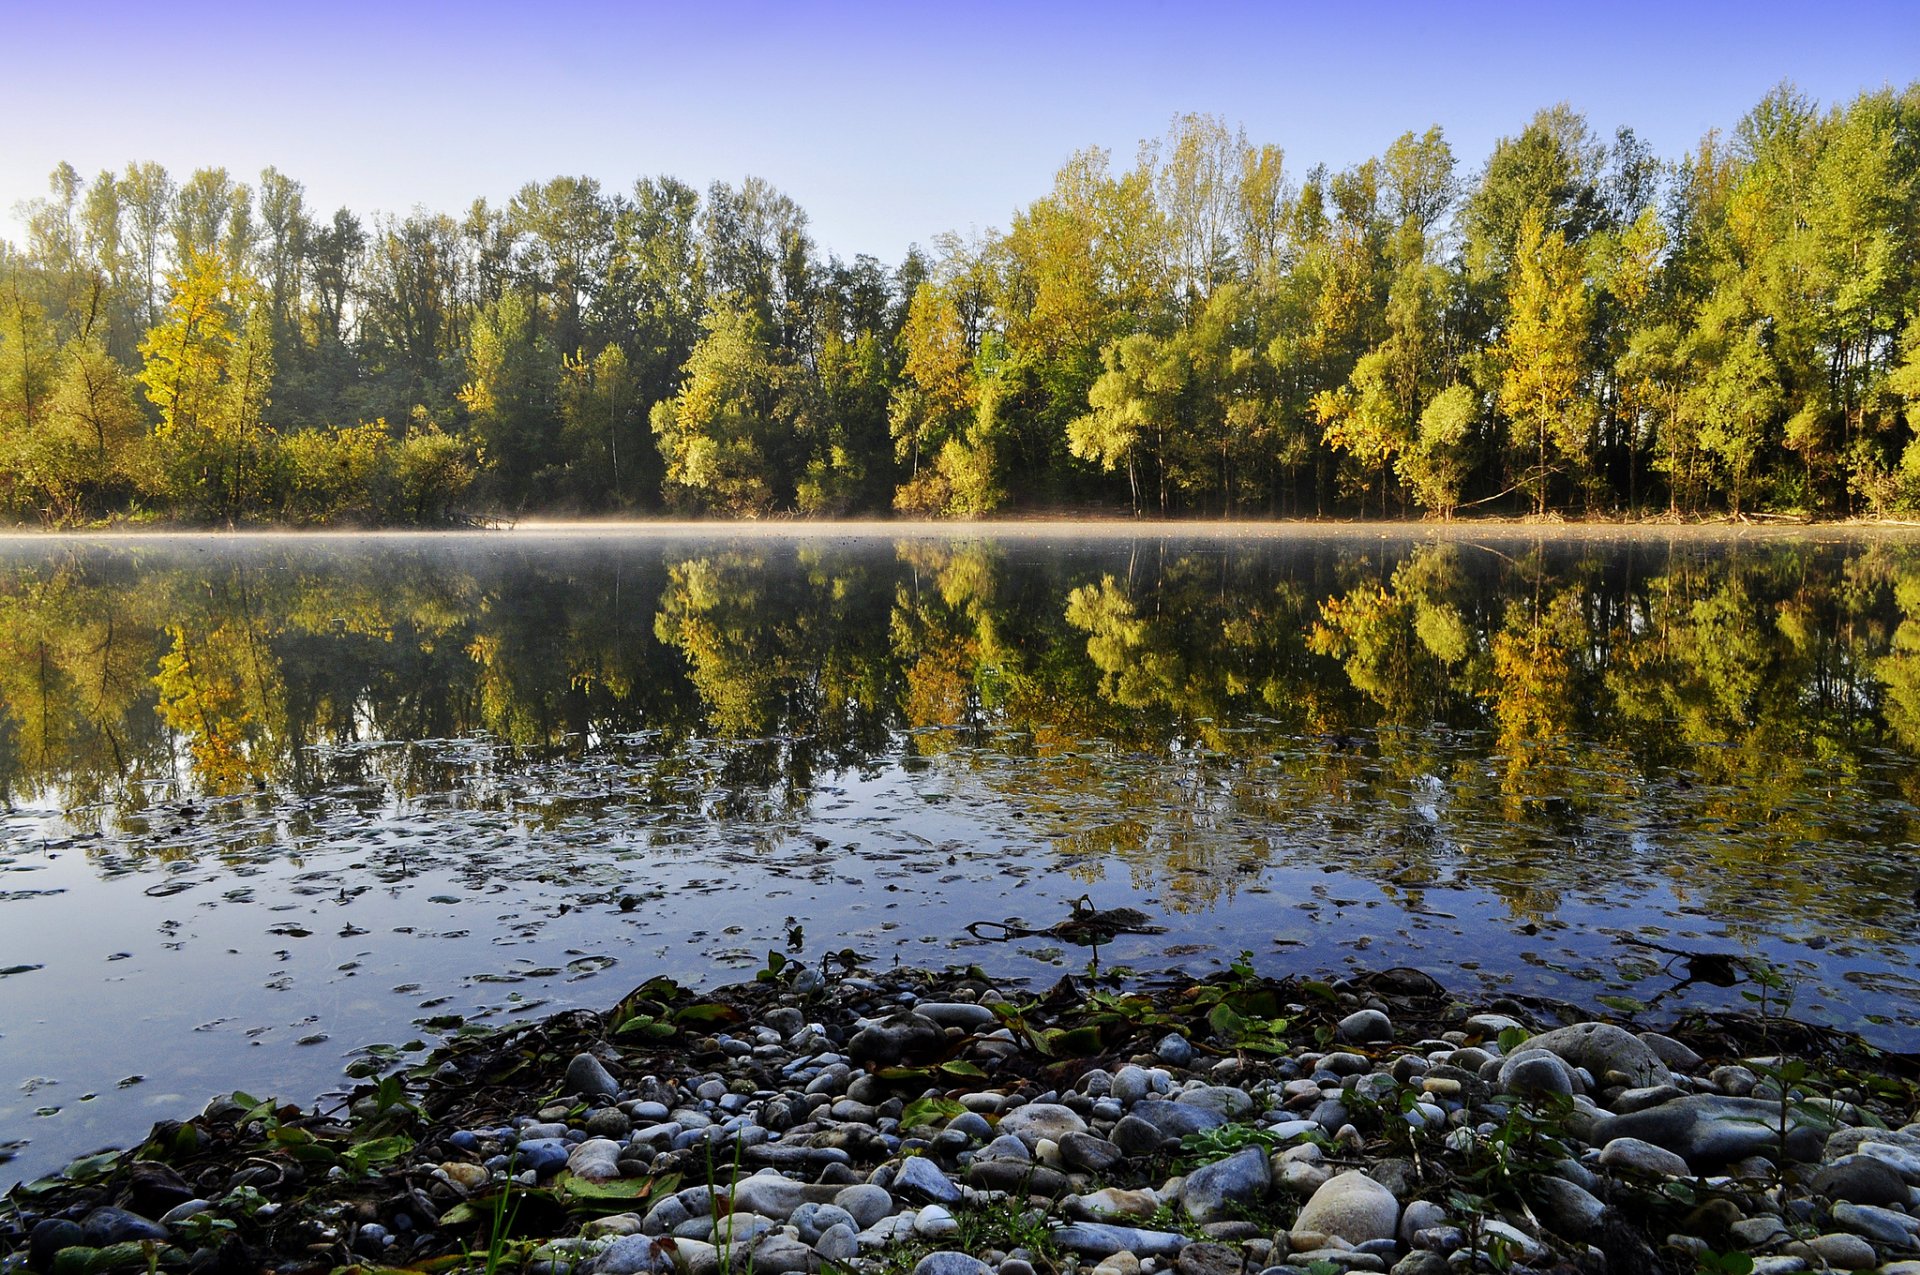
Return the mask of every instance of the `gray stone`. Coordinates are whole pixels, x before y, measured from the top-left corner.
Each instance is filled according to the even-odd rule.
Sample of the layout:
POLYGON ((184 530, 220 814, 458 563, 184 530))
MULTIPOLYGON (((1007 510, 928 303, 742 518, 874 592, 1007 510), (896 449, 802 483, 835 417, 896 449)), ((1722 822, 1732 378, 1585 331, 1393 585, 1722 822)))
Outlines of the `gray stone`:
POLYGON ((1339 1174, 1320 1187, 1301 1209, 1292 1229, 1337 1236, 1353 1244, 1375 1239, 1394 1238, 1400 1207, 1391 1192, 1363 1172, 1355 1170, 1339 1174))
POLYGON ((1191 1043, 1183 1036, 1177 1033, 1169 1033, 1156 1044, 1154 1052, 1156 1057, 1172 1066, 1183 1068, 1189 1066, 1193 1058, 1193 1049, 1191 1043))
POLYGON ((621 1176, 618 1162, 623 1145, 608 1138, 590 1138, 573 1148, 567 1159, 567 1171, 575 1177, 591 1182, 606 1182, 621 1176))
POLYGON ((1535 1180, 1540 1218, 1553 1232, 1574 1240, 1585 1241, 1599 1232, 1605 1208, 1603 1202, 1578 1185, 1558 1177, 1547 1176, 1535 1180))
POLYGON ((1223 1243, 1201 1241, 1190 1244, 1179 1253, 1175 1265, 1176 1275, 1241 1275, 1245 1267, 1245 1260, 1239 1248, 1223 1243))
POLYGON ((1181 1202, 1190 1216, 1203 1223, 1221 1219, 1232 1206, 1252 1204, 1264 1197, 1271 1186, 1271 1173, 1267 1154, 1263 1148, 1251 1145, 1223 1159, 1204 1166, 1187 1175, 1181 1188, 1181 1202))
POLYGON ((1450 1268, 1446 1258, 1441 1253, 1421 1250, 1410 1253, 1390 1268, 1391 1275, 1446 1275, 1450 1268))
POLYGON ((1447 1222, 1447 1215, 1444 1208, 1433 1201, 1418 1199, 1406 1204, 1397 1227, 1397 1237, 1404 1246, 1411 1248, 1413 1235, 1420 1231, 1444 1226, 1447 1222))
POLYGON ((962 1198, 962 1190, 938 1166, 924 1156, 910 1156, 903 1160, 895 1175, 893 1189, 909 1197, 923 1199, 942 1205, 957 1204, 962 1198))
POLYGON ((593 1098, 609 1099, 617 1098, 620 1085, 600 1060, 591 1054, 582 1053, 575 1056, 567 1066, 563 1082, 565 1091, 593 1098))
POLYGON ((995 1138, 977 1154, 976 1159, 983 1160, 1010 1160, 1024 1163, 1032 1161, 1032 1153, 1027 1143, 1010 1135, 1002 1135, 995 1138))
POLYGON ((1111 1140, 1129 1154, 1147 1154, 1157 1150, 1164 1141, 1175 1140, 1228 1123, 1227 1118, 1219 1112, 1179 1102, 1141 1101, 1115 1125, 1111 1140))
POLYGON ((1339 1021, 1337 1028, 1340 1039, 1360 1043, 1381 1043, 1393 1041, 1393 1028, 1389 1017, 1381 1011, 1372 1009, 1362 1009, 1346 1016, 1339 1021))
POLYGON ((1637 1033, 1639 1039, 1669 1068, 1691 1073, 1704 1062, 1700 1055, 1682 1042, 1657 1032, 1645 1031, 1637 1033))
POLYGON ((1102 1176, 1121 1161, 1124 1153, 1114 1143, 1087 1133, 1069 1133, 1058 1141, 1063 1161, 1072 1169, 1102 1176))
POLYGON ((601 1137, 623 1140, 629 1136, 633 1127, 632 1119, 617 1107, 604 1107, 592 1113, 585 1123, 585 1130, 591 1137, 601 1137))
POLYGON ((1043 1138, 1056 1142, 1070 1133, 1084 1133, 1088 1130, 1084 1118, 1070 1108, 1056 1103, 1030 1103, 1002 1116, 999 1126, 1000 1134, 1017 1137, 1031 1149, 1043 1138))
POLYGON ((847 1262, 858 1254, 857 1234, 854 1228, 844 1223, 829 1228, 819 1236, 813 1247, 822 1259, 839 1263, 847 1262))
POLYGON ((1753 1275, 1795 1275, 1808 1269, 1808 1264, 1805 1258, 1775 1254, 1756 1257, 1753 1261, 1753 1275))
POLYGON ((878 1021, 869 1022, 853 1034, 846 1047, 847 1054, 857 1062, 869 1062, 886 1065, 904 1061, 919 1061, 945 1050, 946 1040, 943 1028, 931 1019, 909 1012, 900 1012, 878 1021))
POLYGON ((720 1267, 718 1250, 711 1244, 695 1240, 641 1235, 618 1238, 595 1262, 596 1275, 675 1275, 684 1271, 686 1275, 713 1275, 720 1267))
POLYGON ((1618 1137, 1607 1142, 1601 1149, 1599 1163, 1607 1168, 1622 1169, 1649 1175, 1684 1176, 1690 1172, 1687 1161, 1679 1154, 1638 1138, 1618 1137))
POLYGON ((913 1267, 912 1275, 994 1275, 994 1269, 978 1259, 963 1253, 948 1251, 936 1251, 925 1256, 913 1267))
POLYGON ((1574 1080, 1567 1063, 1552 1051, 1526 1047, 1501 1061, 1495 1084, 1501 1092, 1527 1096, 1550 1095, 1571 1095, 1575 1088, 1574 1080))
POLYGON ((837 1225, 846 1225, 850 1235, 859 1229, 856 1219, 850 1211, 836 1204, 808 1202, 797 1207, 788 1219, 802 1241, 811 1244, 816 1243, 826 1231, 837 1225))
POLYGON ((1385 1262, 1377 1255, 1351 1248, 1330 1247, 1291 1253, 1289 1260, 1291 1270, 1312 1269, 1322 1263, 1326 1263, 1344 1271, 1381 1272, 1387 1269, 1385 1262))
POLYGON ((914 1223, 914 1230, 917 1235, 927 1240, 940 1241, 959 1234, 960 1225, 949 1210, 942 1205, 930 1204, 923 1207, 917 1212, 914 1223))
POLYGON ((844 1187, 832 1199, 832 1204, 847 1211, 858 1229, 865 1230, 894 1212, 895 1203, 888 1191, 876 1185, 861 1183, 844 1187))
POLYGON ((1232 1120, 1247 1116, 1253 1111, 1253 1099, 1244 1090, 1230 1086, 1208 1085, 1186 1090, 1179 1095, 1177 1102, 1182 1105, 1195 1106, 1215 1111, 1232 1120))
POLYGON ((1872 1244, 1860 1236, 1842 1233, 1827 1233, 1808 1240, 1789 1242, 1781 1247, 1784 1255, 1805 1258, 1810 1262, 1823 1264, 1845 1270, 1864 1270, 1878 1265, 1878 1259, 1872 1244))
POLYGON ((1605 1023, 1589 1022, 1552 1030, 1532 1037, 1523 1043, 1525 1048, 1548 1050, 1573 1066, 1586 1068, 1595 1078, 1604 1078, 1609 1071, 1623 1073, 1636 1085, 1670 1084, 1673 1078, 1667 1066, 1643 1040, 1620 1027, 1605 1023))
POLYGON ((29 1262, 34 1269, 45 1270, 51 1266, 54 1257, 60 1250, 85 1244, 85 1236, 79 1224, 67 1219, 47 1218, 36 1223, 32 1229, 29 1240, 29 1262))
POLYGON ((1743 1097, 1752 1093, 1758 1083, 1758 1076, 1749 1068, 1734 1063, 1713 1068, 1706 1079, 1724 1094, 1743 1097))
POLYGON ((1672 1084, 1625 1089, 1613 1096, 1608 1103, 1608 1107, 1617 1114, 1626 1114, 1660 1105, 1673 1099, 1685 1096, 1685 1091, 1672 1084))
POLYGON ((1771 1214, 1740 1219, 1729 1225, 1728 1232, 1731 1237, 1745 1247, 1752 1248, 1790 1238, 1790 1233, 1780 1218, 1771 1214))
POLYGON ((92 1247, 103 1248, 114 1244, 149 1240, 163 1242, 171 1238, 168 1229, 152 1220, 126 1210, 113 1207, 100 1207, 92 1210, 81 1220, 81 1227, 85 1244, 92 1247))
POLYGON ((922 1002, 914 1006, 914 1012, 944 1027, 957 1027, 970 1031, 996 1023, 996 1016, 987 1006, 963 1002, 922 1002))
POLYGON ((1062 1201, 1062 1207, 1071 1216, 1090 1221, 1106 1221, 1118 1218, 1149 1217, 1158 1210, 1161 1202, 1156 1192, 1149 1190, 1130 1190, 1112 1187, 1106 1187, 1094 1192, 1068 1197, 1062 1201))
POLYGON ((1127 1106, 1137 1102, 1151 1091, 1151 1079, 1147 1069, 1134 1065, 1128 1065, 1121 1068, 1112 1076, 1109 1095, 1127 1106))
POLYGON ((965 1111, 949 1120, 945 1127, 947 1131, 958 1132, 975 1141, 985 1141, 993 1136, 993 1128, 981 1114, 970 1111, 965 1111))
POLYGON ((965 1176, 969 1185, 976 1188, 1026 1194, 1053 1196, 1064 1193, 1069 1185, 1066 1175, 1058 1170, 1029 1162, 1009 1160, 977 1160, 967 1167, 965 1176))
POLYGON ((1137 1256, 1163 1258, 1176 1256, 1189 1241, 1187 1237, 1181 1234, 1090 1222, 1075 1222, 1053 1230, 1052 1237, 1057 1246, 1073 1252, 1101 1257, 1124 1251, 1131 1252, 1137 1256))
POLYGON ((1814 1191, 1831 1199, 1859 1205, 1880 1206, 1907 1203, 1909 1192, 1905 1180, 1896 1168, 1882 1160, 1856 1153, 1842 1157, 1818 1170, 1811 1178, 1810 1185, 1814 1191))
MULTIPOLYGON (((1780 1104, 1766 1100, 1696 1094, 1633 1113, 1602 1119, 1595 1125, 1591 1140, 1604 1143, 1619 1137, 1636 1137, 1680 1154, 1694 1167, 1723 1164, 1755 1154, 1775 1155, 1782 1149, 1778 1126, 1781 1115, 1780 1104)), ((1799 1108, 1788 1109, 1787 1157, 1802 1160, 1816 1158, 1828 1129, 1799 1108)))
POLYGON ((1840 1203, 1831 1210, 1834 1223, 1848 1230, 1881 1243, 1902 1248, 1913 1248, 1916 1242, 1916 1233, 1920 1231, 1920 1219, 1892 1209, 1852 1203, 1840 1203))
POLYGON ((1328 1098, 1317 1104, 1311 1113, 1310 1118, 1329 1134, 1335 1134, 1348 1121, 1349 1111, 1344 1102, 1335 1098, 1328 1098))
POLYGON ((819 1260, 815 1250, 809 1245, 786 1235, 777 1233, 768 1235, 752 1248, 749 1266, 756 1275, 798 1275, 816 1268, 819 1260))
POLYGON ((736 1182, 731 1191, 732 1208, 737 1212, 749 1212, 784 1222, 803 1202, 830 1202, 843 1188, 832 1185, 818 1186, 795 1181, 770 1170, 765 1170, 736 1182))

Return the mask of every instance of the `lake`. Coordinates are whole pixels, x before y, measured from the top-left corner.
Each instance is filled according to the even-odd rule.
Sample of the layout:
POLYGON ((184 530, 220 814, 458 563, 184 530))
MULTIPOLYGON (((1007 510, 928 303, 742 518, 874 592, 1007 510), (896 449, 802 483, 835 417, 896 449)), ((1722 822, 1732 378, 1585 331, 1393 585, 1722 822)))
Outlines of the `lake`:
POLYGON ((1688 1008, 1749 1005, 1859 1031, 1886 1048, 1919 1048, 1920 538, 1897 532, 1363 528, 1099 528, 531 529, 464 535, 3 538, 0 552, 0 1185, 41 1174, 236 1089, 303 1102, 414 1058, 449 1033, 613 1000, 655 973, 709 986, 751 977, 776 953, 808 963, 842 951, 875 964, 976 964, 1041 988, 1094 955, 1044 935, 988 942, 966 928, 984 920, 1046 928, 1086 901, 1145 910, 1165 933, 1124 936, 1098 950, 1102 970, 1207 972, 1243 956, 1269 974, 1418 965, 1465 995, 1540 994, 1663 1021, 1688 1008))

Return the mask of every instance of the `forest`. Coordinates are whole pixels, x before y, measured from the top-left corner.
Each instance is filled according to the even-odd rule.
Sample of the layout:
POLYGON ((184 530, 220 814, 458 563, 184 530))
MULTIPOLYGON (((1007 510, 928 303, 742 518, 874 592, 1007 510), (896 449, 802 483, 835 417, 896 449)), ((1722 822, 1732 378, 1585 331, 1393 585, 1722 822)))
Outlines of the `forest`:
POLYGON ((0 241, 0 517, 60 526, 152 520, 204 525, 434 524, 513 515, 969 517, 1059 511, 1166 516, 1908 517, 1920 502, 1920 82, 1825 108, 1785 85, 1683 156, 1663 158, 1625 127, 1608 139, 1566 104, 1543 110, 1469 169, 1435 125, 1343 171, 1289 169, 1284 152, 1211 115, 1181 115, 1127 163, 1096 147, 1074 154, 1003 230, 935 236, 897 263, 821 254, 801 206, 757 177, 700 190, 663 175, 613 190, 584 175, 527 184, 503 206, 377 215, 310 209, 299 181, 270 167, 249 184, 216 167, 178 178, 152 162, 87 177, 62 163, 46 196, 21 207, 25 243, 0 241))

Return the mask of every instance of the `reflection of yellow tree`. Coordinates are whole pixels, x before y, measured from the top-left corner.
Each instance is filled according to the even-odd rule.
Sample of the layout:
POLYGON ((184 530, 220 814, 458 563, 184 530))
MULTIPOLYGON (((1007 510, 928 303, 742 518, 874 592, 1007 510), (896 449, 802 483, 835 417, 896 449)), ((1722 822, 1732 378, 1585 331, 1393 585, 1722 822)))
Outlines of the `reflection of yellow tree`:
POLYGON ((1571 795, 1570 738, 1577 709, 1576 660, 1586 641, 1586 626, 1578 592, 1567 589, 1542 607, 1538 601, 1512 604, 1505 625, 1492 641, 1492 696, 1498 744, 1506 759, 1504 791, 1510 798, 1571 795))
POLYGON ((152 701, 147 673, 156 657, 153 628, 142 610, 153 602, 149 592, 119 589, 88 577, 71 562, 0 581, 0 754, 5 754, 0 787, 24 795, 39 794, 57 776, 67 785, 62 799, 70 806, 91 804, 109 782, 127 779, 136 772, 153 738, 151 713, 136 713, 152 701))
POLYGON ((1876 663, 1875 672, 1885 687, 1885 717, 1888 728, 1908 751, 1920 754, 1920 567, 1906 567, 1899 576, 1895 588, 1895 596, 1902 618, 1892 636, 1889 653, 1876 663))
POLYGON ((166 626, 172 647, 161 658, 153 681, 160 694, 156 709, 164 723, 187 738, 196 774, 207 792, 232 792, 252 780, 263 779, 273 767, 285 702, 277 662, 251 624, 239 619, 219 624, 201 636, 180 625, 166 626))
POLYGON ((1465 585, 1457 547, 1446 545, 1420 545, 1392 575, 1389 588, 1368 583, 1324 602, 1307 641, 1313 652, 1340 660, 1352 686, 1380 706, 1391 724, 1421 724, 1446 715, 1446 702, 1464 688, 1476 640, 1456 602, 1465 585))

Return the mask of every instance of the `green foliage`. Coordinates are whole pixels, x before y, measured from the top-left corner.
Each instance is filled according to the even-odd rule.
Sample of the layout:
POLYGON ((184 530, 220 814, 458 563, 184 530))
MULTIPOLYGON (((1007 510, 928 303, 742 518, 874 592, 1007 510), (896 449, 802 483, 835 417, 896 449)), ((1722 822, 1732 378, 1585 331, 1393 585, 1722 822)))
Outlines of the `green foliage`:
POLYGON ((584 175, 526 184, 504 206, 363 220, 344 208, 321 218, 296 180, 269 168, 252 184, 214 167, 177 181, 153 163, 87 179, 61 164, 45 198, 23 206, 26 246, 0 245, 0 513, 63 524, 156 511, 185 520, 439 521, 467 482, 490 508, 829 516, 878 512, 961 518, 1070 502, 1174 514, 1450 514, 1463 507, 1559 509, 1905 515, 1920 509, 1920 270, 1913 235, 1920 192, 1920 93, 1880 89, 1824 110, 1785 86, 1669 165, 1625 129, 1607 142, 1570 106, 1548 108, 1496 144, 1470 181, 1438 126, 1342 169, 1288 173, 1282 150, 1210 115, 1182 114, 1127 161, 1097 147, 1075 153, 1002 230, 939 237, 895 268, 822 256, 797 203, 757 178, 700 192, 663 177, 617 192, 584 175), (419 498, 409 499, 351 437, 365 423, 419 415, 475 447, 396 436, 419 498))

